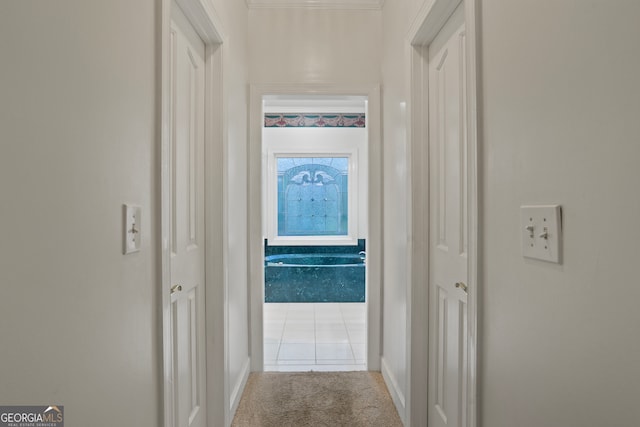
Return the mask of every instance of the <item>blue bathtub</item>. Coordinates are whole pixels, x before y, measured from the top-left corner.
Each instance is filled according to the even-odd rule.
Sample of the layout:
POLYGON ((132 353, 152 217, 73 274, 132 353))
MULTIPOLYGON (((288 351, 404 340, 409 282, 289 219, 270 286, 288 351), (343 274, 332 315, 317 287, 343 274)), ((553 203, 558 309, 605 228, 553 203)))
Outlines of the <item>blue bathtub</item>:
POLYGON ((265 257, 265 302, 365 302, 365 265, 363 256, 356 254, 324 254, 312 253, 310 254, 294 254, 272 255, 265 257))

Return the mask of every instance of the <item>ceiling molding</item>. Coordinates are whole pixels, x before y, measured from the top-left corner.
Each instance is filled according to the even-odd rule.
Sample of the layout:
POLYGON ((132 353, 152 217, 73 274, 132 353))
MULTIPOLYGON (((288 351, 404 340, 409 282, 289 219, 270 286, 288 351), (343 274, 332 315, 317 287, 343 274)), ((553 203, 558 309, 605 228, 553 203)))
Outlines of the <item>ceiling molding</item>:
POLYGON ((334 96, 290 95, 265 95, 263 98, 263 109, 265 113, 365 113, 367 108, 367 96, 334 96))
POLYGON ((246 0, 247 5, 250 9, 265 8, 298 8, 321 9, 349 9, 378 10, 382 9, 385 0, 246 0))

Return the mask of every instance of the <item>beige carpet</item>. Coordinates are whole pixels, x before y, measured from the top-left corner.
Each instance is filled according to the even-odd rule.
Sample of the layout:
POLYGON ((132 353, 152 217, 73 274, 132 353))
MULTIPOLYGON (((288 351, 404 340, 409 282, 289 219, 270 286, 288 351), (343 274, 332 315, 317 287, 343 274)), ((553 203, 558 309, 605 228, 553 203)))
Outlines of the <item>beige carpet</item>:
POLYGON ((372 372, 325 372, 279 373, 252 373, 249 378, 231 427, 317 427, 360 426, 401 427, 402 424, 380 373, 372 372))

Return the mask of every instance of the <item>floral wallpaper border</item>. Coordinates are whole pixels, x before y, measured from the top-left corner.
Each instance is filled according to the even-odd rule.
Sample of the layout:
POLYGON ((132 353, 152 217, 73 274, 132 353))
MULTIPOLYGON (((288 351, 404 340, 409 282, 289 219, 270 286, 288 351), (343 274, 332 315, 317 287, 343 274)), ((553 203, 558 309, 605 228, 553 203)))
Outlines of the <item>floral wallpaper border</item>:
POLYGON ((365 117, 365 113, 319 113, 315 114, 311 113, 268 113, 264 115, 264 127, 339 127, 364 128, 366 123, 365 117))

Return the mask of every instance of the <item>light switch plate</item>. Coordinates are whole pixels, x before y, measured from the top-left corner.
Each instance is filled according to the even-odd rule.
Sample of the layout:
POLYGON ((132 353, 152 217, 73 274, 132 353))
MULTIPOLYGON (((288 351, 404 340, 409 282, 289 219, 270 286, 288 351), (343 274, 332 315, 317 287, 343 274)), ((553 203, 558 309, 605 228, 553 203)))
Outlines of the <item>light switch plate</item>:
POLYGON ((521 207, 521 224, 522 246, 522 255, 526 257, 556 263, 561 263, 562 247, 562 218, 560 205, 527 205, 521 207))
POLYGON ((141 207, 136 205, 125 204, 123 205, 124 217, 124 254, 128 254, 138 252, 141 246, 141 207))

